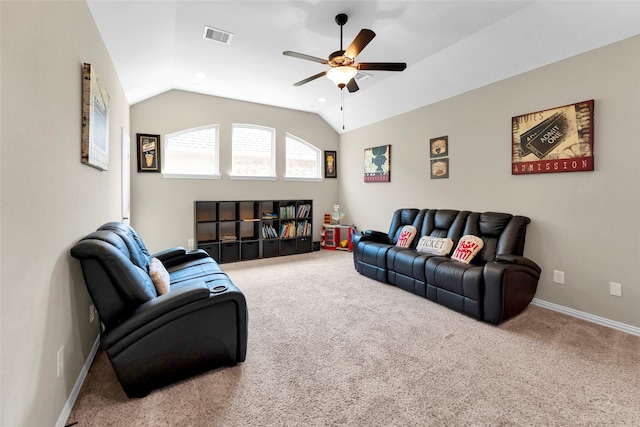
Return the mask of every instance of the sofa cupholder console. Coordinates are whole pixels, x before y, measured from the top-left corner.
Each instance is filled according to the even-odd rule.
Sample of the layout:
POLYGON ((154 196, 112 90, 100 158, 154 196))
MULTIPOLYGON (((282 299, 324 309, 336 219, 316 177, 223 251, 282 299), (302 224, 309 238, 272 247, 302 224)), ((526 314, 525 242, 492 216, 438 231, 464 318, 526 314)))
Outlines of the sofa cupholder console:
POLYGON ((369 230, 353 237, 353 257, 355 269, 362 274, 382 282, 394 285, 482 321, 498 324, 522 312, 534 298, 541 270, 535 262, 523 256, 526 228, 530 221, 527 217, 495 212, 475 212, 444 209, 399 209, 394 212, 388 233, 369 230), (415 235, 408 246, 398 245, 399 240, 403 241, 411 227, 415 227, 415 235), (434 253, 447 243, 450 238, 451 251, 445 255, 434 253))

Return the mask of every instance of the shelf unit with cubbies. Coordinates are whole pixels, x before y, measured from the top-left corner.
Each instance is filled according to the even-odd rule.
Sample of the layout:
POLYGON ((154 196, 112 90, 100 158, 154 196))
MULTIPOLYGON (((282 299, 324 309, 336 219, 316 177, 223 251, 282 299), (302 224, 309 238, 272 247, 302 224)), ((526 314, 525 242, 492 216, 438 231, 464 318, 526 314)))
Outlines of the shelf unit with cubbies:
POLYGON ((312 252, 312 200, 268 200, 244 201, 196 201, 194 207, 196 248, 205 250, 220 263, 312 252))

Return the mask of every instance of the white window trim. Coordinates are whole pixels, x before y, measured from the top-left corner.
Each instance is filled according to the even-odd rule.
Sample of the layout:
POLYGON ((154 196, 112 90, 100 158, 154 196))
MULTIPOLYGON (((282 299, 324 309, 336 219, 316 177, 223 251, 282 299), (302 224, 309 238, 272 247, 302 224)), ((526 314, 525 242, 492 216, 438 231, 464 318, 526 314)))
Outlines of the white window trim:
POLYGON ((163 178, 172 179, 200 179, 219 180, 222 178, 220 174, 210 175, 183 174, 162 173, 163 178))
MULTIPOLYGON (((318 176, 314 177, 302 177, 286 176, 286 166, 285 169, 285 174, 284 181, 296 181, 319 182, 323 182, 322 155, 322 150, 310 143, 290 133, 286 132, 285 137, 286 142, 286 138, 290 138, 298 142, 307 146, 315 151, 317 155, 318 176)), ((286 147, 285 149, 285 164, 286 162, 286 147)))
POLYGON ((284 180, 287 181, 295 181, 314 182, 323 182, 324 180, 325 179, 321 178, 301 177, 285 177, 284 180))
MULTIPOLYGON (((270 131, 272 135, 271 148, 271 158, 272 164, 271 171, 271 175, 245 175, 229 174, 231 180, 277 180, 276 155, 276 129, 271 127, 253 124, 241 123, 232 123, 232 134, 235 127, 252 128, 270 131)), ((232 136, 231 147, 231 154, 233 160, 233 136, 232 136)))
POLYGON ((257 176, 251 175, 229 175, 230 179, 233 180, 254 180, 261 181, 259 180, 268 181, 275 181, 279 178, 276 176, 269 176, 255 175, 257 176))

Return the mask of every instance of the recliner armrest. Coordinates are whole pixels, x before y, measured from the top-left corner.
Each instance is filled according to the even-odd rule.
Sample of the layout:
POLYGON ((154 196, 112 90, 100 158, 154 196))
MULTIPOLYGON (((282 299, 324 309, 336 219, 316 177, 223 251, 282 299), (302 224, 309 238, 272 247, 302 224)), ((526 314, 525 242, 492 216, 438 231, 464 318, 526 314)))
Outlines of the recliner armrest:
POLYGON ((389 237, 387 233, 374 230, 365 230, 361 236, 360 241, 373 241, 379 243, 391 243, 389 237))
POLYGON ((152 255, 152 257, 158 258, 162 262, 164 266, 168 268, 174 265, 193 260, 209 257, 209 254, 205 251, 201 249, 190 250, 188 251, 183 247, 175 247, 164 250, 152 255))
POLYGON ((139 306, 132 314, 129 319, 108 332, 103 334, 101 341, 103 349, 109 348, 120 340, 125 336, 135 331, 139 330, 144 326, 170 312, 195 301, 209 298, 211 292, 204 281, 184 286, 168 293, 153 299, 139 306))
POLYGON ((523 256, 514 255, 508 254, 496 254, 495 261, 497 262, 509 264, 525 266, 530 268, 534 270, 538 275, 541 273, 541 268, 535 262, 530 259, 523 256))

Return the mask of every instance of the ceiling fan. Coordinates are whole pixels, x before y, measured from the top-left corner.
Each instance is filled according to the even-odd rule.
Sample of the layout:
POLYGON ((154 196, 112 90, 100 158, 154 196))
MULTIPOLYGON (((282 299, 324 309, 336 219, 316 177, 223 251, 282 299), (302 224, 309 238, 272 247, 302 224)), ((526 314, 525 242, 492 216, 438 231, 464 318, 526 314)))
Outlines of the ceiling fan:
POLYGON ((283 55, 330 65, 331 69, 319 73, 295 83, 294 86, 300 86, 312 81, 325 75, 337 85, 341 90, 346 86, 349 92, 356 92, 359 88, 355 80, 355 76, 359 70, 402 71, 406 68, 406 63, 384 62, 365 62, 355 63, 355 59, 359 54, 371 41, 375 37, 375 33, 369 29, 362 29, 346 50, 343 50, 343 27, 349 17, 345 14, 339 14, 335 17, 335 21, 340 27, 340 50, 330 54, 328 59, 324 59, 308 55, 290 51, 283 52, 283 55))

